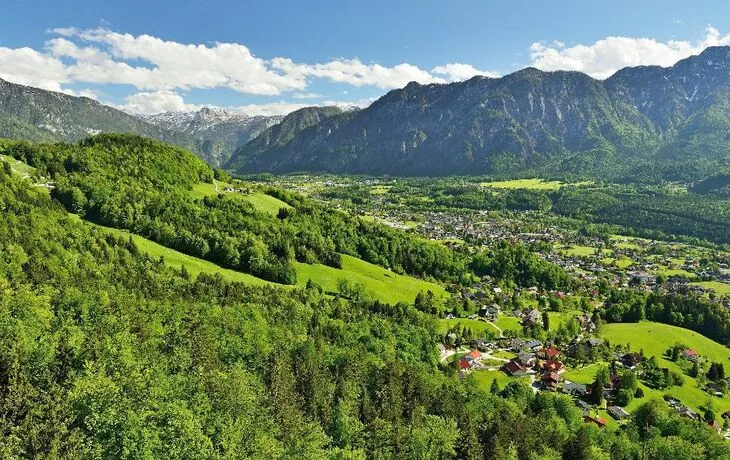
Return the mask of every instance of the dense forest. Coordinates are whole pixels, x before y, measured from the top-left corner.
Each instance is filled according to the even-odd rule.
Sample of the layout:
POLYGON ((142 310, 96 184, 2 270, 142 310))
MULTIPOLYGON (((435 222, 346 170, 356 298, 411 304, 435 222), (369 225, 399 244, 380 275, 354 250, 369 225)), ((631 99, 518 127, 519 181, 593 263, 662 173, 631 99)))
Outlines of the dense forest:
MULTIPOLYGON (((202 274, 196 277, 139 253, 135 245, 75 219, 58 203, 2 167, 0 171, 0 308, 0 458, 211 458, 402 459, 491 458, 548 459, 728 458, 730 446, 701 424, 681 418, 658 401, 639 407, 622 430, 609 431, 584 423, 581 412, 566 395, 536 393, 518 381, 489 393, 469 379, 459 380, 437 366, 435 322, 431 316, 406 303, 391 306, 372 301, 353 302, 326 296, 315 286, 292 290, 227 283, 217 276, 202 274)), ((92 166, 83 156, 59 163, 67 173, 56 178, 82 190, 67 170, 83 171, 92 166)), ((90 175, 84 198, 94 203, 102 192, 113 193, 90 175)), ((209 173, 204 168, 172 172, 178 180, 197 180, 209 173)), ((109 176, 120 188, 132 193, 126 178, 109 176)), ((120 170, 139 166, 119 163, 120 170)), ((88 204, 78 211, 97 209, 88 204)))

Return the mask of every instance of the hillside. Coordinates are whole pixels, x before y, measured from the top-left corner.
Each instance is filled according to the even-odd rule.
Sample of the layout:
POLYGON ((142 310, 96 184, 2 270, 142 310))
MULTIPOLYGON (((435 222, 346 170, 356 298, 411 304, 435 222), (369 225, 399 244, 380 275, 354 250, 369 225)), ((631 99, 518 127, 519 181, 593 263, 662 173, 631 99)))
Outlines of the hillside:
POLYGON ((76 97, 60 93, 12 83, 0 79, 0 137, 46 142, 55 141, 73 142, 94 134, 103 133, 130 133, 149 137, 174 144, 198 153, 202 152, 202 145, 194 138, 155 126, 126 113, 85 97, 76 97))
POLYGON ((245 145, 245 151, 251 154, 242 154, 243 146, 236 150, 225 165, 227 169, 240 170, 247 170, 251 168, 245 166, 248 160, 256 161, 252 157, 259 155, 268 155, 270 150, 284 147, 303 131, 318 125, 326 119, 339 115, 347 118, 352 115, 353 111, 346 112, 337 107, 307 107, 290 113, 277 123, 265 130, 245 145))
POLYGON ((528 68, 500 78, 477 77, 458 83, 421 85, 413 82, 401 89, 391 91, 367 108, 357 112, 334 115, 302 130, 292 137, 290 130, 283 130, 283 135, 274 137, 277 127, 272 127, 264 138, 254 139, 235 153, 227 166, 243 173, 267 171, 279 173, 298 171, 408 175, 445 175, 450 174, 513 173, 526 170, 599 175, 626 175, 651 165, 661 165, 663 170, 690 164, 704 175, 715 166, 727 166, 730 141, 724 136, 730 115, 727 93, 730 82, 730 47, 710 47, 698 56, 687 58, 668 68, 652 67, 626 68, 602 82, 577 72, 545 72, 528 68))
POLYGON ((463 273, 464 259, 437 243, 425 241, 378 224, 361 222, 357 217, 336 213, 301 196, 274 189, 259 188, 223 193, 214 180, 222 174, 183 149, 136 136, 104 134, 88 138, 76 144, 62 145, 11 143, 2 153, 35 167, 40 175, 49 175, 57 183, 52 195, 69 210, 99 224, 132 232, 171 249, 270 281, 285 284, 295 284, 297 280, 295 262, 341 268, 343 253, 400 273, 444 281, 458 278, 463 273))

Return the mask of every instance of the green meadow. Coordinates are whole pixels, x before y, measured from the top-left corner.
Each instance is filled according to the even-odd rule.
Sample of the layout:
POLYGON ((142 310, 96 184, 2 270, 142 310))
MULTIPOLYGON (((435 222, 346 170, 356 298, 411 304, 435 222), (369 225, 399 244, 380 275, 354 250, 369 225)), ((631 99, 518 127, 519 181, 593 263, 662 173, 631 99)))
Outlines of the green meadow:
POLYGON ((430 290, 437 296, 441 297, 447 295, 443 287, 436 284, 408 276, 398 274, 348 255, 342 255, 342 270, 319 264, 310 265, 301 263, 295 263, 298 284, 303 285, 310 279, 323 287, 328 292, 338 292, 341 280, 347 280, 351 282, 360 283, 371 296, 385 302, 391 303, 402 302, 413 302, 418 293, 430 290))
POLYGON ((271 215, 276 215, 280 208, 290 208, 291 206, 284 202, 276 198, 261 192, 254 192, 246 194, 234 192, 223 192, 224 188, 231 185, 223 182, 217 181, 217 185, 218 189, 216 191, 216 184, 202 183, 196 184, 190 192, 192 197, 197 199, 218 194, 224 194, 227 196, 244 200, 252 204, 256 210, 267 213, 271 215))
MULTIPOLYGON (((720 398, 709 394, 699 387, 696 380, 683 373, 679 365, 665 358, 665 353, 670 346, 680 343, 698 351, 704 359, 730 365, 730 349, 693 331, 678 327, 652 322, 641 322, 639 323, 620 323, 608 324, 603 327, 601 336, 612 344, 630 345, 632 351, 643 350, 646 356, 655 356, 661 366, 683 374, 684 384, 680 387, 676 386, 661 391, 653 390, 643 387, 647 397, 660 397, 665 394, 670 395, 700 413, 701 409, 708 401, 712 401, 718 417, 723 413, 730 410, 730 396, 720 398)), ((634 401, 627 409, 629 411, 642 401, 634 401)))

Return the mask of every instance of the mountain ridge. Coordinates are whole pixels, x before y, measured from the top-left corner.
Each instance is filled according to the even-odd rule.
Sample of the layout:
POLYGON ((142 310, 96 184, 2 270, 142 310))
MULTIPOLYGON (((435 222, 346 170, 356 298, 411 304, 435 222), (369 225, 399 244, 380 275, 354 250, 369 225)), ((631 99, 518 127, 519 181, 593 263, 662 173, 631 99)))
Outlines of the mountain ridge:
MULTIPOLYGON (((682 130, 691 118, 708 111, 730 118, 730 112, 713 110, 722 107, 723 92, 730 89, 730 47, 711 47, 670 67, 645 66, 621 69, 605 80, 598 80, 577 71, 543 71, 529 67, 498 78, 478 76, 462 82, 422 85, 415 82, 387 93, 369 107, 352 114, 339 114, 328 117, 287 139, 268 139, 270 146, 264 149, 256 139, 241 147, 226 166, 240 173, 261 172, 287 173, 295 171, 416 175, 475 174, 515 171, 538 168, 577 155, 610 157, 617 166, 625 162, 656 162, 666 157, 705 162, 700 152, 688 147, 687 133, 682 130)), ((727 165, 729 158, 723 151, 730 143, 717 140, 716 150, 708 154, 717 164, 727 165)))

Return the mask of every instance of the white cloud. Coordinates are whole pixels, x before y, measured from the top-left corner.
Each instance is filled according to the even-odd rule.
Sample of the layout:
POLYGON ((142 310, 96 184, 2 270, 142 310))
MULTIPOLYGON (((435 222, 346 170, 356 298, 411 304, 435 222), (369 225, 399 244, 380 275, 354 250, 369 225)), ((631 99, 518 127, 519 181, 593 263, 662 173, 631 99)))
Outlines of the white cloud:
POLYGON ((323 95, 316 93, 309 92, 305 93, 296 93, 292 95, 292 98, 297 99, 312 99, 321 98, 322 96, 323 95))
POLYGON ((460 63, 452 63, 435 67, 432 71, 432 73, 443 76, 450 81, 460 81, 467 80, 475 76, 480 75, 490 77, 497 77, 498 75, 492 72, 479 70, 472 66, 472 65, 460 63))
POLYGON ((48 31, 57 35, 46 42, 45 50, 0 48, 0 63, 4 72, 0 75, 14 81, 60 91, 63 83, 117 84, 130 85, 145 94, 156 94, 167 91, 198 89, 227 88, 245 94, 271 96, 294 92, 293 99, 322 97, 306 91, 311 81, 317 79, 359 87, 370 86, 386 89, 402 87, 411 81, 422 83, 443 83, 485 73, 467 64, 453 63, 437 67, 430 72, 409 63, 386 66, 376 63, 364 63, 358 59, 339 58, 325 63, 299 63, 287 57, 278 57, 268 60, 257 57, 245 46, 237 43, 187 44, 164 40, 150 35, 133 35, 116 32, 106 28, 82 29, 67 27, 48 31))
POLYGON ((133 113, 152 113, 199 110, 201 106, 185 103, 183 96, 173 91, 167 90, 162 90, 151 92, 139 92, 131 95, 126 98, 126 103, 118 108, 133 113))
POLYGON ((369 85, 376 86, 382 89, 389 89, 401 87, 412 81, 417 81, 421 83, 445 83, 444 79, 435 76, 411 64, 403 63, 390 67, 386 67, 379 64, 364 64, 358 59, 339 59, 322 64, 304 64, 296 63, 287 58, 274 58, 271 62, 272 67, 288 75, 304 79, 310 77, 323 78, 334 82, 347 84, 358 87, 369 85))
POLYGON ((708 46, 730 45, 730 34, 722 36, 716 28, 709 26, 703 39, 694 42, 673 40, 662 42, 649 38, 609 37, 598 41, 591 45, 577 45, 568 47, 561 43, 546 44, 537 42, 530 46, 532 65, 543 70, 572 70, 584 72, 596 78, 605 79, 623 67, 643 65, 653 65, 670 66, 682 59, 699 53, 708 46))
POLYGON ((61 91, 61 84, 70 82, 70 78, 62 62, 55 58, 39 52, 30 48, 23 48, 13 49, 0 47, 0 78, 17 83, 55 91, 61 91))

